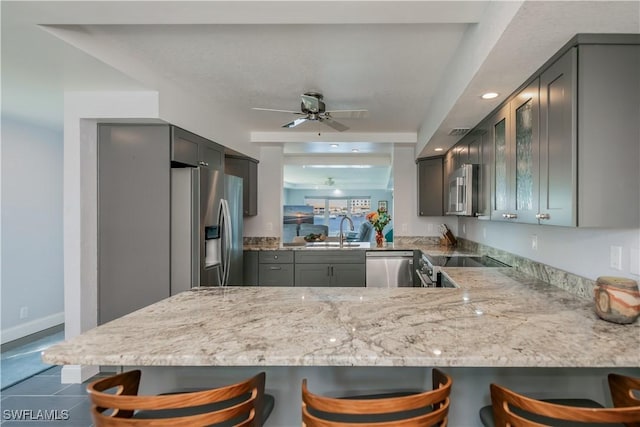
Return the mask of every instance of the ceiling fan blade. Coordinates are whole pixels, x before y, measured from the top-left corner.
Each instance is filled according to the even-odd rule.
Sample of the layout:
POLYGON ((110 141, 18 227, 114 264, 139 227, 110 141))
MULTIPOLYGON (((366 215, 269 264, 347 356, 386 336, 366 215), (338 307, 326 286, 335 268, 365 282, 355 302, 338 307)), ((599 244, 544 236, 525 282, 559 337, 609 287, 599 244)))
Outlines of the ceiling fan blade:
POLYGON ((326 117, 324 118, 320 117, 318 120, 322 123, 326 124, 327 125, 340 132, 344 131, 349 129, 350 128, 334 120, 330 117, 326 117))
POLYGON ((253 110, 264 111, 276 112, 287 113, 291 114, 302 115, 303 113, 297 111, 283 110, 276 109, 262 108, 258 108, 254 107, 253 110))
POLYGON ((368 118, 369 114, 368 110, 364 109, 359 109, 355 110, 332 110, 324 112, 331 115, 332 117, 337 118, 353 119, 357 119, 368 118))
POLYGON ((301 95, 302 102, 307 110, 311 112, 315 112, 315 113, 319 112, 319 99, 315 97, 307 95, 301 95))
POLYGON ((307 120, 306 116, 305 118, 299 118, 292 121, 283 125, 282 126, 282 127, 287 128, 292 128, 297 126, 307 121, 307 120))

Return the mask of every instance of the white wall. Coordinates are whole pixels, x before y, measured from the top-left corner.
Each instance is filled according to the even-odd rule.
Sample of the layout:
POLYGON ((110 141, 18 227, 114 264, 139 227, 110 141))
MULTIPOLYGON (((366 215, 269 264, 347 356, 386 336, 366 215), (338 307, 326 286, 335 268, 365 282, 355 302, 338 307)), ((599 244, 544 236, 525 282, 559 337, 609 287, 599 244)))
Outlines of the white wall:
POLYGON ((245 217, 244 226, 244 236, 251 237, 280 237, 282 233, 283 175, 283 149, 279 146, 274 147, 261 147, 260 151, 258 169, 258 215, 251 217, 245 217))
MULTIPOLYGON (((65 336, 68 339, 97 326, 97 129, 96 124, 100 121, 127 119, 138 121, 158 118, 158 94, 154 92, 66 92, 64 102, 64 266, 65 336)), ((98 372, 97 367, 84 367, 68 365, 62 369, 62 383, 81 382, 98 372)))
POLYGON ((17 120, 3 115, 2 120, 2 226, 2 268, 1 273, 2 343, 31 334, 63 322, 63 273, 62 200, 63 182, 62 163, 63 149, 62 132, 17 120), (20 320, 20 310, 24 306, 29 314, 20 320))

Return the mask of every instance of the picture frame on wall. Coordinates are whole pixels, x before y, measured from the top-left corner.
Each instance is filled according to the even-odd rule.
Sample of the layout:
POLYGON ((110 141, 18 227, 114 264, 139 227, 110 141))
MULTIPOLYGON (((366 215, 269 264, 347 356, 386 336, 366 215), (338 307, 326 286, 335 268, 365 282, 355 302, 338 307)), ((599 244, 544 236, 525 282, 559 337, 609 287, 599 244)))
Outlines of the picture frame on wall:
POLYGON ((378 210, 384 209, 382 210, 388 211, 388 201, 384 200, 380 200, 379 202, 378 200, 378 210))

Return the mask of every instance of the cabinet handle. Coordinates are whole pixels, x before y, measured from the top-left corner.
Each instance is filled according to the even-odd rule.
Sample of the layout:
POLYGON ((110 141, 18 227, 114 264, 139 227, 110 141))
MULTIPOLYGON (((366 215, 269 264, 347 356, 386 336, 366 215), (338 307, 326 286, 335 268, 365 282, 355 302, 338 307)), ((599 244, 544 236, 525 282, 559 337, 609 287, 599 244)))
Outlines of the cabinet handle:
POLYGON ((333 266, 330 267, 331 272, 331 276, 335 275, 333 274, 334 272, 333 266))
POLYGON ((536 214, 536 218, 540 220, 548 220, 550 219, 550 215, 547 213, 544 213, 540 214, 536 214))
POLYGON ((506 213, 501 216, 506 219, 515 219, 517 218, 517 214, 510 213, 506 213))
POLYGON ((278 255, 274 255, 274 259, 278 260, 276 259, 278 259, 278 255))
POLYGON ((279 270, 283 269, 280 267, 272 266, 271 265, 270 270, 279 270))
POLYGON ((201 161, 197 163, 201 166, 209 166, 208 162, 202 161, 201 161))

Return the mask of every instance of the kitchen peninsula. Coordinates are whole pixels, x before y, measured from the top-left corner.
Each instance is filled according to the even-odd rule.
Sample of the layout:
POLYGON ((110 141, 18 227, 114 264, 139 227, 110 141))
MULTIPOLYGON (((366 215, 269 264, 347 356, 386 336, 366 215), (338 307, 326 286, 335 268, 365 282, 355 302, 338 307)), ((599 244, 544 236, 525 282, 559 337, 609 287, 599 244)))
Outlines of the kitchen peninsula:
POLYGON ((418 288, 375 289, 369 288, 233 287, 195 289, 174 296, 89 331, 43 352, 43 359, 46 363, 123 366, 143 366, 148 382, 143 391, 158 392, 170 385, 191 386, 209 376, 219 381, 263 370, 267 371, 267 388, 276 395, 276 408, 268 425, 283 427, 299 425, 299 390, 301 378, 306 377, 318 392, 344 392, 362 387, 420 388, 429 383, 429 367, 442 367, 454 377, 451 426, 477 425, 477 409, 488 402, 488 383, 495 381, 519 387, 520 391, 550 389, 555 384, 584 396, 605 402, 604 379, 613 369, 640 377, 640 324, 618 325, 597 319, 590 302, 508 268, 450 268, 445 271, 461 288, 457 289, 418 288))

